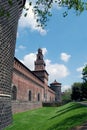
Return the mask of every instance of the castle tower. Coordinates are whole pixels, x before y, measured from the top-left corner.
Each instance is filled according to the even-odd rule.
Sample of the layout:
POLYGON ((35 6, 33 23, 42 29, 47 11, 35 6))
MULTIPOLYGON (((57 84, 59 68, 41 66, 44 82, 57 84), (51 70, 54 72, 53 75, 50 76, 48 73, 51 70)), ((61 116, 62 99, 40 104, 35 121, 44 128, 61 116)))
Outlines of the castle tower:
POLYGON ((43 56, 42 51, 39 47, 38 51, 37 58, 35 62, 35 71, 40 71, 38 70, 42 71, 40 70, 45 70, 45 67, 46 65, 43 59, 43 56))
POLYGON ((14 55, 15 46, 16 40, 17 28, 18 20, 21 14, 24 3, 25 5, 25 0, 12 0, 12 7, 8 2, 8 0, 0 0, 0 9, 4 9, 4 15, 0 16, 0 130, 1 130, 12 122, 12 118, 11 105, 11 89, 12 73, 13 69, 14 55), (10 15, 11 16, 6 16, 7 11, 10 15))
POLYGON ((45 84, 48 84, 48 74, 46 70, 45 69, 46 64, 45 63, 43 57, 42 49, 40 48, 39 47, 38 51, 35 63, 35 70, 33 71, 35 75, 36 74, 45 84))
POLYGON ((56 103, 57 102, 61 102, 61 83, 59 83, 55 80, 54 82, 50 84, 50 88, 56 93, 55 98, 56 103))

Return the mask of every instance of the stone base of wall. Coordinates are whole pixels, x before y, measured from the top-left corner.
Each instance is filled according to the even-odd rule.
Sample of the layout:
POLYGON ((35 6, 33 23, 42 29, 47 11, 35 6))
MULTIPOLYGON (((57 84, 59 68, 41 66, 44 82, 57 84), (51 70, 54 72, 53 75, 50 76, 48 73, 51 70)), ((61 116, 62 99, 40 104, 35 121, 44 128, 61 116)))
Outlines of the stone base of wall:
POLYGON ((34 102, 20 101, 12 101, 12 112, 13 114, 16 113, 27 111, 33 109, 39 108, 42 107, 42 102, 34 102))
POLYGON ((58 102, 54 101, 56 102, 44 102, 42 103, 43 107, 57 107, 62 105, 62 102, 58 102))
POLYGON ((0 130, 3 130, 4 128, 12 123, 12 117, 11 104, 11 98, 9 97, 0 96, 0 130))

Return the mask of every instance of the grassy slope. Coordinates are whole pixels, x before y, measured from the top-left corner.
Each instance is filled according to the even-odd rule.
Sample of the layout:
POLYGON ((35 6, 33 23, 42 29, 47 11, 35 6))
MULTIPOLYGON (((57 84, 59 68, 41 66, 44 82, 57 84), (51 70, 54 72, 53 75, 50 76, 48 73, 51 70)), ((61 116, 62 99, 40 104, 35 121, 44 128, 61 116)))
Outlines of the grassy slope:
POLYGON ((14 120, 13 125, 10 126, 6 129, 4 130, 70 130, 70 128, 75 127, 73 126, 79 125, 86 121, 87 121, 87 106, 83 106, 79 104, 75 103, 70 103, 63 106, 59 107, 52 107, 42 108, 35 110, 31 110, 26 112, 20 113, 14 115, 14 120))

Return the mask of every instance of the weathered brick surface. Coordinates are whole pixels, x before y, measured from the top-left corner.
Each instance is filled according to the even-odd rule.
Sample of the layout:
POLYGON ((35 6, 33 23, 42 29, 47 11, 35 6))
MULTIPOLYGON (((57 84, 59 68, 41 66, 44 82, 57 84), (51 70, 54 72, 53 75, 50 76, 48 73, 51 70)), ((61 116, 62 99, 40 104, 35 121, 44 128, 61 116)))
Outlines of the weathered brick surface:
POLYGON ((17 100, 22 101, 28 101, 29 90, 31 90, 32 94, 32 101, 37 101, 37 95, 39 92, 41 96, 40 100, 44 99, 43 98, 43 88, 36 84, 31 81, 28 80, 20 76, 22 75, 19 75, 18 77, 18 75, 14 73, 13 76, 13 85, 14 83, 17 88, 17 100))
POLYGON ((12 113, 14 114, 15 113, 27 111, 33 109, 39 108, 42 107, 42 102, 35 102, 21 101, 12 101, 12 113))
POLYGON ((13 113, 14 112, 18 112, 27 110, 32 109, 39 107, 42 107, 41 102, 46 101, 54 101, 55 97, 55 92, 48 87, 46 83, 45 83, 39 78, 30 70, 25 66, 16 58, 14 58, 14 69, 12 79, 12 89, 14 85, 17 89, 16 101, 12 102, 13 113), (29 101, 29 91, 31 91, 31 101, 29 101), (39 102, 38 99, 38 97, 39 98, 39 102), (20 107, 23 106, 22 108, 20 107), (38 96, 39 93, 39 97, 38 96))
POLYGON ((16 40, 17 26, 18 20, 20 16, 22 9, 22 0, 12 0, 12 5, 11 7, 8 3, 8 0, 0 0, 0 10, 2 7, 5 11, 5 13, 9 12, 10 13, 10 17, 8 17, 5 15, 0 17, 0 130, 4 128, 6 126, 11 123, 12 119, 11 108, 10 102, 11 104, 11 100, 9 95, 11 95, 11 89, 12 73, 13 68, 14 54, 15 44, 16 40))
POLYGON ((40 94, 40 101, 44 101, 44 96, 45 88, 46 88, 48 99, 49 100, 50 100, 50 96, 53 98, 55 98, 55 92, 52 91, 47 85, 48 84, 46 84, 35 75, 34 75, 32 71, 31 71, 18 60, 19 59, 14 58, 14 68, 12 81, 13 85, 15 85, 17 88, 17 100, 22 101, 28 101, 28 93, 30 89, 32 92, 32 101, 37 101, 37 96, 39 92, 40 94))
POLYGON ((7 97, 0 97, 0 130, 1 130, 6 126, 7 126, 12 122, 12 118, 11 105, 11 98, 7 97))

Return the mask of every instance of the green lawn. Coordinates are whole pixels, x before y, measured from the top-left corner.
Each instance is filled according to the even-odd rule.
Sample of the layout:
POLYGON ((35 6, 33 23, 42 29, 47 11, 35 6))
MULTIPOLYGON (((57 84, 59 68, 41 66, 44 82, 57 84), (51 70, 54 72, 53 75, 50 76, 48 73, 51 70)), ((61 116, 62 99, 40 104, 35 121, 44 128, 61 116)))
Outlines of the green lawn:
POLYGON ((65 105, 60 107, 46 107, 34 110, 31 110, 26 112, 15 114, 13 118, 13 124, 4 130, 69 130, 73 127, 79 125, 83 124, 82 123, 87 121, 87 106, 84 106, 77 103, 69 103, 65 105))

